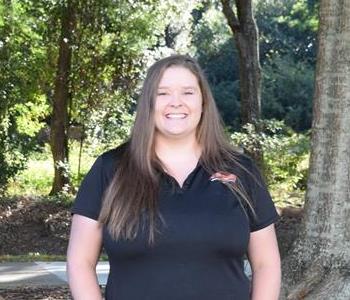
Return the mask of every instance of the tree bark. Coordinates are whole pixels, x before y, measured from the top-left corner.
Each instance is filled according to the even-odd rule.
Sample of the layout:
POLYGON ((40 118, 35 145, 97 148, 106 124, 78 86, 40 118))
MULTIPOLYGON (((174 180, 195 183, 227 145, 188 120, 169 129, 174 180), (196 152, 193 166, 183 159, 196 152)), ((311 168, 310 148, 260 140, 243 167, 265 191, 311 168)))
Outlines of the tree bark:
POLYGON ((227 20, 229 26, 234 36, 239 55, 240 98, 241 104, 241 114, 242 124, 251 123, 255 124, 255 121, 259 119, 261 115, 261 89, 260 85, 261 79, 261 70, 259 60, 258 31, 253 13, 252 2, 251 0, 236 0, 237 16, 230 5, 230 0, 221 0, 223 12, 227 20))
POLYGON ((312 132, 312 144, 308 185, 305 202, 303 228, 292 250, 283 262, 284 273, 282 295, 281 299, 334 299, 341 300, 350 299, 350 130, 350 1, 326 0, 321 0, 320 7, 320 24, 318 36, 319 43, 316 69, 312 132))
POLYGON ((50 195, 56 194, 62 191, 65 186, 69 187, 68 156, 68 104, 70 95, 69 88, 69 79, 71 64, 72 49, 71 48, 75 24, 74 7, 71 0, 67 0, 67 4, 62 7, 61 30, 57 71, 53 99, 53 108, 51 124, 51 134, 50 136, 51 148, 53 156, 55 174, 52 188, 50 195))
MULTIPOLYGON (((237 15, 232 8, 229 0, 221 0, 223 12, 227 20, 229 26, 233 34, 239 55, 239 69, 241 120, 242 125, 249 123, 254 124, 257 132, 261 131, 260 125, 258 121, 261 117, 261 69, 259 59, 259 52, 258 29, 254 18, 253 11, 252 0, 235 0, 237 15)), ((256 144, 254 152, 249 153, 255 160, 263 171, 263 153, 260 144, 256 144)))

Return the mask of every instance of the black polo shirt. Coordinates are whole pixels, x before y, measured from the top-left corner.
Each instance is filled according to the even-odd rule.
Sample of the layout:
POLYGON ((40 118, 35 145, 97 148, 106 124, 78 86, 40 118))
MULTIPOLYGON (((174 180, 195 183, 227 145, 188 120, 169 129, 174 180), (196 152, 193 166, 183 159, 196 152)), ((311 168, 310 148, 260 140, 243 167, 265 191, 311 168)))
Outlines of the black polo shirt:
MULTIPOLYGON (((235 300, 250 300, 250 283, 244 272, 243 261, 249 241, 250 232, 261 229, 275 222, 278 217, 274 205, 257 169, 249 158, 241 155, 238 161, 257 178, 260 184, 240 168, 232 167, 232 173, 238 176, 253 201, 257 218, 247 217, 237 199, 227 187, 219 181, 210 181, 210 175, 199 164, 188 176, 181 189, 172 176, 162 175, 159 202, 159 209, 166 223, 161 229, 161 233, 156 236, 156 244, 152 247, 148 246, 148 229, 141 229, 136 239, 131 241, 123 240, 113 241, 105 227, 103 231, 103 245, 109 257, 110 271, 106 288, 106 300, 113 300, 235 300)), ((101 205, 101 196, 115 173, 115 164, 121 152, 120 147, 106 152, 99 156, 82 182, 71 212, 97 220, 101 205)))

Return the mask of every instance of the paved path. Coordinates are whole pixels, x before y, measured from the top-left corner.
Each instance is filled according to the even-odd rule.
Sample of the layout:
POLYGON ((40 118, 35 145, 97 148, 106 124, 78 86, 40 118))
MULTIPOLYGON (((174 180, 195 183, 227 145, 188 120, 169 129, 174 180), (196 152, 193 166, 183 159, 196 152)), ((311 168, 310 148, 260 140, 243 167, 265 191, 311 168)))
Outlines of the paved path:
MULTIPOLYGON (((24 263, 0 263, 0 289, 11 288, 21 286, 58 286, 67 285, 66 267, 64 262, 34 262, 24 263)), ((99 262, 97 268, 98 279, 101 286, 106 284, 109 270, 109 266, 108 262, 99 262)))
MULTIPOLYGON (((65 262, 37 262, 19 263, 13 262, 15 263, 0 263, 0 289, 13 288, 23 286, 58 286, 67 285, 66 267, 65 262)), ((99 284, 103 286, 106 285, 109 269, 109 262, 99 262, 96 268, 99 284)), ((249 277, 251 273, 249 264, 246 260, 245 265, 245 272, 249 277)))

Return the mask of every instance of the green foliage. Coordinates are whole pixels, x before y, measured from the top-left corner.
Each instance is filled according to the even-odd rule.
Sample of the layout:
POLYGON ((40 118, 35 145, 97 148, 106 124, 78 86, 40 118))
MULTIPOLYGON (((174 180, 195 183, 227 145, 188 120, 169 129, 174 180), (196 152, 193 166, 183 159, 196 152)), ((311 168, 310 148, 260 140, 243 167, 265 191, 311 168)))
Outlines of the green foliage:
POLYGON ((192 43, 195 48, 197 57, 203 57, 207 55, 216 55, 220 51, 221 47, 225 45, 228 40, 232 40, 232 34, 226 24, 221 12, 215 5, 211 4, 207 4, 197 9, 198 18, 193 25, 193 30, 192 43))
POLYGON ((24 134, 30 137, 34 137, 45 124, 41 121, 45 116, 49 107, 48 106, 45 97, 42 95, 37 95, 32 102, 20 103, 15 104, 14 106, 9 109, 10 114, 14 116, 16 120, 17 130, 19 134, 24 134))
POLYGON ((90 6, 82 2, 76 7, 77 19, 77 30, 74 41, 71 79, 72 101, 70 108, 71 123, 82 126, 86 138, 85 142, 87 146, 94 145, 99 151, 119 144, 128 136, 133 119, 133 112, 139 92, 139 81, 144 75, 146 66, 160 54, 157 50, 161 45, 165 29, 184 9, 192 6, 194 1, 178 1, 176 4, 169 0, 137 1, 91 1, 90 6))
POLYGON ((30 160, 27 165, 27 168, 16 176, 16 180, 10 180, 7 191, 9 195, 41 195, 48 194, 52 185, 53 171, 52 163, 49 161, 32 161, 30 160))
MULTIPOLYGON (((318 0, 258 0, 255 6, 255 15, 259 30, 260 54, 263 80, 261 97, 263 118, 284 120, 286 124, 298 132, 308 130, 311 125, 311 108, 313 89, 313 71, 315 67, 316 53, 316 41, 318 0)), ((226 125, 238 131, 240 126, 238 55, 234 40, 219 6, 214 2, 206 2, 200 10, 196 11, 196 20, 192 42, 196 49, 195 53, 200 63, 205 69, 217 103, 226 125)))
MULTIPOLYGON (((80 127, 84 137, 82 174, 96 155, 119 144, 128 136, 134 116, 135 103, 139 93, 139 81, 144 77, 147 66, 155 60, 170 53, 169 45, 176 50, 195 54, 207 75, 220 111, 227 126, 235 129, 239 128, 240 118, 238 68, 238 56, 234 41, 217 1, 189 1, 151 0, 145 1, 73 0, 76 19, 76 29, 73 35, 72 48, 72 64, 70 79, 69 125, 80 127)), ((55 80, 61 15, 67 0, 13 0, 0 2, 0 187, 3 191, 10 177, 17 178, 10 183, 10 193, 37 193, 42 195, 49 192, 53 175, 50 151, 47 147, 43 149, 43 157, 39 160, 30 154, 39 150, 36 140, 37 132, 50 121, 54 78, 55 80), (29 158, 28 169, 21 172, 25 167, 29 158)), ((295 130, 302 131, 310 128, 311 118, 312 79, 315 60, 315 40, 317 24, 317 0, 275 0, 257 1, 256 14, 261 36, 261 54, 263 69, 262 105, 265 118, 277 118, 295 130)), ((79 185, 80 177, 77 171, 78 147, 73 145, 70 154, 70 173, 75 186, 79 185)), ((292 134, 288 133, 283 145, 273 146, 286 151, 289 146, 293 147, 292 134)), ((286 177, 281 168, 275 171, 278 175, 273 182, 286 177)), ((298 187, 304 182, 292 174, 294 184, 298 187)), ((266 149, 265 160, 269 157, 270 150, 266 149)))
POLYGON ((264 118, 268 119, 273 118, 284 121, 287 125, 298 131, 305 131, 311 127, 314 70, 312 66, 301 61, 295 61, 290 55, 279 56, 277 55, 265 63, 263 70, 262 97, 262 109, 264 118))
POLYGON ((25 167, 26 160, 29 153, 38 148, 33 138, 35 134, 41 127, 40 118, 44 115, 43 110, 47 109, 43 103, 42 98, 42 93, 38 92, 41 80, 43 79, 42 67, 45 63, 45 56, 42 50, 42 41, 36 30, 41 21, 36 19, 26 12, 28 2, 16 1, 5 1, 0 4, 1 17, 0 26, 0 84, 1 88, 0 93, 0 142, 0 166, 1 170, 0 181, 0 190, 4 191, 6 185, 10 177, 12 177, 25 167))
POLYGON ((318 0, 313 0, 259 0, 256 5, 256 9, 255 14, 260 35, 260 50, 262 63, 271 56, 278 54, 283 56, 287 54, 300 61, 305 61, 314 65, 316 60, 316 36, 318 25, 318 0))
POLYGON ((82 125, 86 135, 91 139, 95 140, 103 136, 102 144, 105 140, 114 141, 124 137, 120 124, 127 119, 125 115, 130 115, 129 110, 134 102, 135 91, 140 73, 143 67, 143 52, 157 42, 156 33, 159 33, 159 26, 162 22, 155 8, 155 1, 137 2, 118 1, 118 5, 110 1, 102 1, 100 2, 92 2, 90 7, 81 2, 77 9, 77 31, 75 38, 72 66, 71 83, 72 88, 71 123, 82 125))
POLYGON ((318 25, 318 1, 314 0, 271 0, 269 1, 258 1, 256 7, 256 17, 260 34, 260 50, 263 75, 262 90, 262 104, 263 118, 269 119, 274 118, 280 120, 284 120, 286 124, 298 132, 310 129, 311 124, 313 86, 313 80, 316 57, 316 36, 318 25))
MULTIPOLYGON (((164 30, 173 17, 189 5, 187 1, 180 1, 175 4, 168 0, 130 1, 91 1, 72 0, 75 14, 76 29, 73 34, 72 47, 72 66, 70 72, 69 125, 81 126, 83 134, 88 137, 84 143, 104 149, 121 142, 128 134, 133 116, 133 110, 138 93, 138 81, 143 75, 145 67, 154 57, 150 50, 156 48, 163 36, 164 30)), ((0 116, 1 120, 0 129, 0 166, 2 170, 0 177, 0 186, 4 189, 9 179, 25 167, 25 163, 30 152, 38 149, 35 139, 38 132, 44 125, 50 122, 51 107, 58 54, 58 49, 61 26, 60 22, 64 8, 67 4, 67 0, 51 0, 23 1, 14 0, 0 2, 0 116)))
POLYGON ((9 136, 7 136, 8 126, 4 125, 5 121, 9 120, 1 120, 3 121, 0 128, 0 170, 1 168, 0 177, 0 195, 4 194, 9 177, 13 177, 17 172, 25 167, 25 162, 26 160, 24 155, 20 152, 20 148, 21 144, 18 144, 18 139, 11 140, 9 136))
POLYGON ((262 131, 257 131, 253 124, 247 124, 243 127, 242 131, 233 133, 231 137, 233 143, 240 146, 249 151, 253 151, 258 147, 262 147, 264 154, 263 160, 264 166, 264 173, 275 200, 275 202, 282 206, 289 202, 294 193, 298 193, 297 203, 292 203, 293 205, 301 203, 301 196, 306 188, 309 152, 310 147, 309 142, 309 138, 307 135, 294 132, 291 128, 285 125, 283 121, 268 120, 264 120, 257 124, 262 131))
POLYGON ((317 8, 316 4, 319 2, 315 1, 300 0, 298 1, 294 1, 293 5, 289 15, 285 16, 281 16, 277 20, 281 23, 286 23, 291 28, 298 28, 302 31, 307 31, 316 32, 318 28, 317 8))
POLYGON ((239 128, 240 120, 239 91, 239 87, 238 56, 232 35, 221 12, 214 4, 208 4, 204 6, 200 12, 200 18, 194 26, 192 42, 196 50, 195 54, 200 64, 204 69, 210 85, 219 110, 226 125, 236 129, 239 128))
MULTIPOLYGON (((38 196, 48 198, 47 196, 51 189, 54 172, 52 159, 49 145, 45 143, 45 147, 42 150, 31 154, 26 169, 20 172, 16 175, 16 179, 11 179, 8 185, 7 194, 12 197, 17 195, 34 196, 38 196)), ((85 148, 83 149, 82 158, 82 164, 80 167, 80 175, 78 171, 79 151, 79 144, 75 141, 71 141, 69 146, 71 150, 70 155, 70 163, 69 168, 72 184, 75 187, 79 186, 82 178, 87 172, 91 166, 95 158, 100 152, 96 153, 97 152, 95 147, 85 148)), ((71 191, 63 190, 61 194, 50 198, 52 201, 67 202, 71 201, 72 196, 70 192, 71 191)))
POLYGON ((226 125, 232 128, 240 128, 240 113, 239 90, 239 80, 232 82, 228 81, 223 81, 212 87, 212 91, 217 103, 218 108, 226 125))

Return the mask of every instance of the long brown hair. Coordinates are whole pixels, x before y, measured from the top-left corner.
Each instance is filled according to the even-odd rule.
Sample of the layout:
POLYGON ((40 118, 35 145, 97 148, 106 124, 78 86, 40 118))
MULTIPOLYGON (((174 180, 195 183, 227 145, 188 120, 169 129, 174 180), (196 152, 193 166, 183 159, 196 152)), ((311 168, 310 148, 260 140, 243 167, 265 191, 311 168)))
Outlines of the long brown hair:
MULTIPOLYGON (((228 171, 233 162, 237 164, 236 156, 237 152, 229 143, 224 133, 223 125, 208 83, 201 68, 193 58, 185 55, 172 55, 156 62, 148 70, 137 106, 135 123, 128 143, 119 161, 116 173, 105 193, 99 218, 100 223, 107 225, 108 231, 115 240, 122 238, 132 239, 136 237, 141 224, 145 226, 145 222, 141 222, 141 217, 146 217, 149 234, 149 244, 153 243, 155 239, 155 234, 158 229, 156 225, 157 218, 164 222, 157 208, 157 204, 159 188, 159 178, 162 165, 155 153, 154 144, 155 125, 154 118, 154 104, 159 83, 164 72, 168 68, 174 66, 186 68, 196 76, 201 90, 203 101, 203 109, 202 116, 197 129, 196 136, 202 151, 200 162, 204 169, 210 174, 220 171, 228 171)), ((238 185, 228 186, 233 192, 238 194, 242 206, 247 206, 254 212, 251 202, 243 188, 238 185)))

